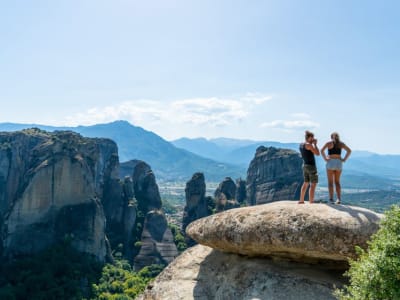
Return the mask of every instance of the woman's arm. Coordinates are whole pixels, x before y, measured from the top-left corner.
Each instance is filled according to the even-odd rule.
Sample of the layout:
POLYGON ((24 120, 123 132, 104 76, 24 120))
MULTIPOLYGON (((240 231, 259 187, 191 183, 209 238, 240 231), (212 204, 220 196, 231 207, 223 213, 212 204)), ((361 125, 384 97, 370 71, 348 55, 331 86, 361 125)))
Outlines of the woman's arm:
POLYGON ((351 154, 352 151, 351 150, 346 144, 342 143, 342 148, 345 149, 346 153, 345 157, 341 160, 344 162, 348 159, 351 154))
POLYGON ((329 146, 329 142, 327 142, 321 149, 321 154, 324 160, 327 161, 328 161, 328 159, 326 155, 325 151, 328 147, 329 146))

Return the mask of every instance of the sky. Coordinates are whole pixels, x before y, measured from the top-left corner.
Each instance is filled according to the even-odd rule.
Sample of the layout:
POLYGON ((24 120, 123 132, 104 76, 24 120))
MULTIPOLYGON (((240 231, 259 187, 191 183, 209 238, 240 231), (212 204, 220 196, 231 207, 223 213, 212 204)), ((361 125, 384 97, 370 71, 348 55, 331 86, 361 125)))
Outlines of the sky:
POLYGON ((291 142, 303 142, 305 130, 313 130, 321 146, 328 141, 331 132, 336 131, 352 150, 365 150, 383 154, 400 154, 400 140, 397 132, 400 126, 400 1, 340 0, 149 0, 145 1, 127 0, 26 0, 0 1, 0 122, 29 123, 62 126, 89 125, 124 120, 153 132, 168 140, 184 137, 229 138, 291 142))

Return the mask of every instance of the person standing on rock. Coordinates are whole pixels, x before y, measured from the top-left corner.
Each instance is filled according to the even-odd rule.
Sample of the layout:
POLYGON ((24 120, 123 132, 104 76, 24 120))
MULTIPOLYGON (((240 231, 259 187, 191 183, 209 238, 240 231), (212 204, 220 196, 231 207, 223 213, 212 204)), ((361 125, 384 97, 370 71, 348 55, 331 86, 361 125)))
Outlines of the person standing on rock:
POLYGON ((325 144, 321 150, 323 159, 326 161, 326 168, 328 181, 329 199, 330 203, 333 203, 334 186, 335 184, 337 200, 336 204, 341 204, 341 189, 340 178, 342 171, 342 165, 349 157, 351 153, 351 149, 345 144, 341 141, 337 132, 331 133, 331 140, 325 144), (341 159, 342 149, 346 150, 346 155, 341 159), (327 156, 325 152, 326 148, 329 151, 327 156))
POLYGON ((318 176, 316 164, 315 159, 315 155, 320 155, 320 151, 317 145, 317 139, 314 138, 314 134, 309 131, 305 131, 305 142, 300 144, 299 148, 303 161, 303 172, 304 182, 301 189, 299 204, 304 204, 304 200, 306 192, 310 184, 309 195, 309 203, 313 203, 316 186, 318 182, 318 176))

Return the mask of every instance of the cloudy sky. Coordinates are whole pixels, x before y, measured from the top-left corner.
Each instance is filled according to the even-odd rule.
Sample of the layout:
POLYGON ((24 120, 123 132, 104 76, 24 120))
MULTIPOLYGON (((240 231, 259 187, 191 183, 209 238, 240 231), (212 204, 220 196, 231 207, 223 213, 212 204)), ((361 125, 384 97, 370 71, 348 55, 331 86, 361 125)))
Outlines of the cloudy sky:
POLYGON ((400 154, 400 139, 397 134, 400 127, 400 1, 340 0, 246 0, 151 0, 147 1, 127 0, 17 0, 0 2, 0 122, 33 123, 52 125, 89 125, 123 119, 154 132, 168 140, 184 137, 222 137, 289 142, 301 142, 305 128, 314 131, 321 144, 328 140, 331 131, 337 131, 352 149, 400 154))

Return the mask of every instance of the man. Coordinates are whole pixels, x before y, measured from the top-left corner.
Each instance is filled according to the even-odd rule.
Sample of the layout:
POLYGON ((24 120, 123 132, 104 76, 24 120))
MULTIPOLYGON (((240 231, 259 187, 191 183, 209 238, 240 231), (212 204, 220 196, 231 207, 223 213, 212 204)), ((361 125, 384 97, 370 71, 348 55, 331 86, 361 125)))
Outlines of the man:
POLYGON ((314 134, 309 131, 305 131, 305 143, 301 143, 299 148, 301 155, 303 159, 303 170, 304 182, 301 189, 301 193, 300 197, 299 204, 304 204, 304 199, 307 189, 311 183, 309 191, 309 202, 310 204, 314 202, 314 197, 316 186, 318 182, 318 175, 315 160, 315 155, 320 155, 320 151, 317 146, 317 139, 314 138, 314 134))

